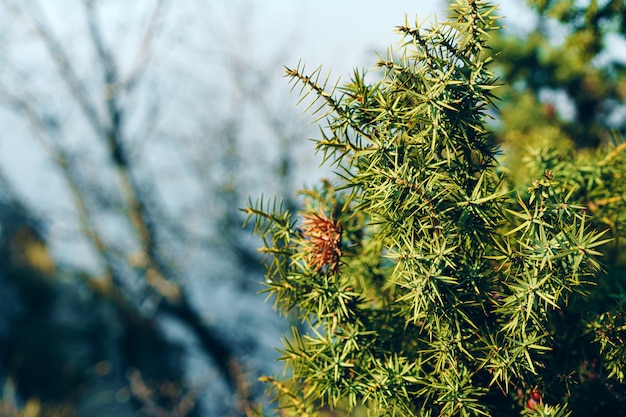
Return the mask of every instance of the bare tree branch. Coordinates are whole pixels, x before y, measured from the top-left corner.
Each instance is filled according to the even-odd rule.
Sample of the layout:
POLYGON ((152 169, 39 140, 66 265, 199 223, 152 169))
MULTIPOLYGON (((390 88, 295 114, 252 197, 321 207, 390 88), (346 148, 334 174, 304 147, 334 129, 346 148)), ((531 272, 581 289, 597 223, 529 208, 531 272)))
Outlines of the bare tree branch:
POLYGON ((31 104, 35 101, 24 91, 18 96, 12 94, 0 87, 0 96, 4 102, 14 110, 23 114, 29 122, 29 126, 42 146, 56 162, 68 186, 78 213, 80 227, 83 234, 87 236, 102 262, 102 266, 105 270, 104 281, 110 281, 114 276, 111 266, 112 262, 111 255, 106 245, 98 232, 94 222, 85 202, 83 192, 77 180, 70 162, 62 149, 53 136, 51 128, 33 108, 31 104))
POLYGON ((45 24, 41 19, 36 19, 31 14, 27 13, 8 0, 0 0, 6 9, 14 16, 18 19, 27 21, 31 23, 42 40, 58 70, 58 72, 67 86, 72 95, 79 104, 87 120, 90 124, 96 134, 101 135, 104 130, 95 105, 90 100, 85 87, 71 64, 70 60, 63 48, 62 45, 50 30, 48 30, 49 25, 45 24))
POLYGON ((123 111, 120 107, 119 100, 119 82, 117 66, 110 51, 104 42, 97 19, 93 1, 85 0, 86 16, 89 28, 91 41, 97 53, 102 70, 106 91, 105 101, 107 112, 107 116, 103 134, 109 149, 110 155, 118 172, 123 195, 128 207, 127 215, 135 231, 143 252, 144 266, 147 281, 162 297, 175 299, 180 297, 180 288, 176 285, 171 283, 163 269, 163 265, 159 257, 153 229, 147 215, 145 203, 133 178, 123 139, 123 111))
POLYGON ((152 45, 162 21, 163 10, 168 2, 165 0, 158 0, 154 6, 149 20, 135 55, 135 59, 131 70, 124 84, 126 89, 129 93, 135 88, 145 71, 152 56, 152 45))

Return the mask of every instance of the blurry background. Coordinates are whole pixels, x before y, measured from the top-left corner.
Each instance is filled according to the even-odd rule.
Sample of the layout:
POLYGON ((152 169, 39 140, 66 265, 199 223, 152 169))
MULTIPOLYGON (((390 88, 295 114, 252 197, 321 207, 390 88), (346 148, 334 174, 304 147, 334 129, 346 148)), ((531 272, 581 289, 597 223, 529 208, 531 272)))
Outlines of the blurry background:
MULTIPOLYGON (((317 128, 296 104, 297 97, 283 77, 285 65, 294 68, 301 59, 310 72, 323 63, 322 77, 331 69, 331 80, 348 80, 353 67, 369 69, 399 38, 392 30, 417 14, 422 21, 437 14, 444 21, 445 1, 320 1, 309 3, 286 1, 222 0, 0 0, 0 415, 109 416, 204 416, 245 415, 253 405, 266 403, 258 376, 282 371, 275 361, 280 339, 290 326, 288 319, 277 317, 261 294, 263 273, 257 239, 241 226, 244 218, 238 209, 261 195, 285 197, 287 207, 298 208, 295 191, 325 175, 313 153, 317 128)), ((517 1, 505 1, 501 11, 519 43, 510 45, 509 56, 517 56, 527 34, 544 23, 517 1)), ((546 96, 563 118, 572 120, 572 101, 554 94, 546 96)), ((545 92, 537 85, 534 108, 545 92)))

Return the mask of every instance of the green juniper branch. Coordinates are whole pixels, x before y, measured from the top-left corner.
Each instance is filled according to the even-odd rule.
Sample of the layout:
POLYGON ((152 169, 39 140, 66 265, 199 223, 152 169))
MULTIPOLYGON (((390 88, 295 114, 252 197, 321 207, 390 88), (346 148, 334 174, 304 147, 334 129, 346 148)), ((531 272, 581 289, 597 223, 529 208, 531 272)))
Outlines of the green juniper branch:
MULTIPOLYGON (((404 38, 397 52, 378 62, 380 80, 371 83, 357 70, 350 82, 327 91, 328 80, 318 85, 320 69, 307 76, 300 66, 286 71, 293 83, 302 85, 301 96, 316 95, 309 108, 321 99, 328 111, 321 117, 327 122, 316 147, 339 171, 335 182, 325 181, 319 189, 305 190, 305 207, 299 220, 276 203, 251 205, 245 211, 256 219, 255 229, 264 242, 263 252, 269 254, 266 292, 274 298, 281 313, 296 312, 305 330, 285 339, 281 359, 289 373, 282 381, 266 376, 275 389, 279 406, 298 415, 313 415, 325 406, 353 411, 362 406, 374 415, 433 416, 518 415, 520 411, 536 415, 568 416, 567 398, 542 397, 552 382, 550 364, 560 340, 551 323, 556 313, 565 310, 573 297, 584 297, 601 268, 596 258, 611 236, 591 222, 589 210, 575 199, 577 187, 553 166, 525 190, 509 191, 510 181, 497 162, 499 150, 487 125, 498 82, 489 67, 494 55, 488 50, 487 40, 499 27, 494 7, 483 1, 466 0, 450 6, 449 20, 432 28, 405 25, 397 28, 404 38)), ((598 339, 603 349, 623 361, 623 351, 615 347, 620 336, 606 332, 598 339)), ((607 166, 619 159, 620 146, 601 157, 607 166)), ((623 372, 613 366, 611 373, 623 379, 623 372)))

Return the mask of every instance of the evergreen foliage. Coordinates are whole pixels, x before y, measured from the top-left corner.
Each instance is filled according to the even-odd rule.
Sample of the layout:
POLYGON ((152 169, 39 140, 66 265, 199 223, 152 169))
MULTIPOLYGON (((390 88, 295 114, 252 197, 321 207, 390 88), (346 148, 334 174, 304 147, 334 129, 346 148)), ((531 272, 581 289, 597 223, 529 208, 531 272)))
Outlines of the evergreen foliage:
POLYGON ((552 129, 552 137, 557 132, 579 147, 593 147, 612 140, 610 132, 615 129, 622 135, 626 132, 622 108, 626 95, 626 64, 613 53, 622 49, 626 30, 626 4, 621 0, 578 2, 567 0, 528 0, 529 5, 537 13, 536 26, 524 37, 512 33, 503 33, 493 39, 491 46, 499 52, 498 67, 507 83, 500 95, 504 101, 502 121, 508 128, 509 134, 521 128, 543 128, 548 124, 552 129), (565 102, 569 108, 568 114, 558 110, 565 102), (522 119, 521 114, 531 113, 533 118, 522 119), (554 93, 559 93, 562 99, 557 99, 554 93), (525 112, 520 111, 520 106, 524 106, 525 112))
POLYGON ((336 171, 336 178, 304 192, 305 205, 301 213, 286 211, 278 200, 261 200, 245 209, 253 220, 267 256, 267 292, 281 313, 296 313, 301 323, 284 342, 281 359, 288 370, 284 378, 263 377, 273 388, 279 405, 288 415, 317 415, 329 407, 352 413, 366 412, 383 416, 560 416, 593 414, 592 402, 609 397, 601 409, 621 414, 626 408, 624 393, 625 337, 623 272, 619 272, 619 242, 623 238, 626 144, 615 135, 615 143, 584 153, 543 140, 523 161, 525 173, 536 173, 535 178, 523 178, 504 165, 490 121, 499 85, 491 61, 500 59, 489 47, 500 30, 496 8, 483 0, 463 0, 450 6, 449 19, 428 29, 419 23, 397 27, 404 41, 377 63, 379 78, 374 83, 357 70, 349 83, 334 86, 320 76, 320 68, 307 75, 303 66, 287 70, 287 75, 324 122, 317 148, 336 171))

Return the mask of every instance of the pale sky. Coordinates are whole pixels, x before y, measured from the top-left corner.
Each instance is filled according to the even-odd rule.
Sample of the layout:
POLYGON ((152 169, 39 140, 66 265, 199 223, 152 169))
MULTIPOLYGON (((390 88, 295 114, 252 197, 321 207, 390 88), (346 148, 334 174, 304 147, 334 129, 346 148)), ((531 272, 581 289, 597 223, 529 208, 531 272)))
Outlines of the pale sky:
POLYGON ((384 2, 377 0, 355 1, 322 0, 314 2, 315 7, 307 6, 305 2, 294 2, 283 7, 275 5, 286 1, 272 3, 272 9, 276 9, 276 19, 280 19, 285 23, 273 28, 272 32, 288 31, 291 23, 295 26, 294 42, 297 48, 296 55, 311 68, 321 65, 332 67, 333 71, 344 73, 351 71, 353 67, 373 64, 377 60, 374 51, 384 54, 389 45, 395 45, 401 38, 394 30, 396 26, 404 24, 404 16, 407 15, 410 23, 414 23, 416 14, 421 21, 437 15, 443 18, 446 7, 444 0, 400 1, 395 0, 384 2))
MULTIPOLYGON (((390 45, 395 45, 401 38, 394 30, 396 26, 404 24, 404 16, 407 16, 410 24, 414 24, 416 15, 420 21, 432 21, 436 16, 439 21, 446 21, 447 0, 392 0, 383 2, 379 0, 320 0, 313 2, 279 0, 268 2, 252 1, 254 18, 259 26, 259 40, 272 47, 279 43, 289 44, 286 40, 293 41, 290 45, 296 48, 290 55, 303 61, 311 69, 321 65, 332 68, 333 73, 347 74, 355 67, 371 66, 376 60, 374 51, 384 54, 390 45)), ((504 21, 507 26, 523 27, 533 16, 523 8, 519 8, 520 0, 505 0, 501 2, 499 15, 510 16, 504 21)))

